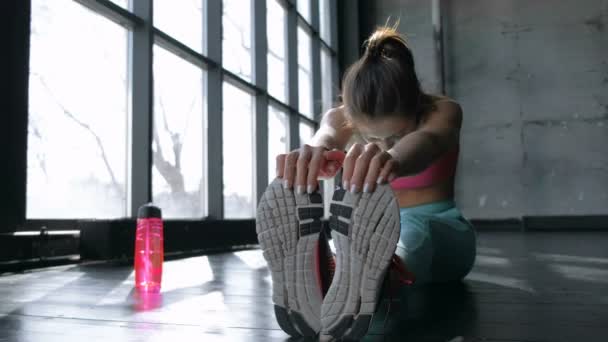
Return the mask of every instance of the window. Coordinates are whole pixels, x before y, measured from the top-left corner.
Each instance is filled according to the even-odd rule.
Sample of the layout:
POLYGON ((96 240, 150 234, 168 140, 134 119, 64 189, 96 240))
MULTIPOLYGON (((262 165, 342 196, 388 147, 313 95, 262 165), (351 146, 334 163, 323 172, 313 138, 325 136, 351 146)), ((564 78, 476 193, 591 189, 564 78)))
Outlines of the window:
POLYGON ((223 83, 223 142, 224 214, 225 218, 254 218, 254 208, 255 180, 254 168, 255 142, 253 132, 254 127, 253 100, 252 96, 228 82, 223 83))
POLYGON ((309 143, 317 125, 315 111, 319 108, 326 110, 332 106, 336 87, 334 80, 337 52, 332 41, 334 0, 299 1, 265 0, 266 14, 255 0, 160 0, 58 1, 32 0, 27 168, 27 219, 116 219, 136 216, 138 206, 150 201, 161 208, 166 219, 199 219, 209 216, 220 219, 254 218, 257 198, 267 184, 258 184, 256 175, 268 165, 268 181, 274 180, 276 155, 288 152, 294 142, 309 143), (253 84, 254 69, 267 74, 267 84, 253 84), (266 15, 266 27, 255 27, 254 15, 266 15), (204 53, 221 50, 221 60, 210 61, 204 53), (255 39, 265 31, 268 44, 256 44, 255 39), (268 151, 268 159, 257 160, 255 152, 268 151), (256 66, 254 56, 262 56, 262 63, 256 66), (267 117, 267 122, 256 123, 256 117, 267 117), (255 106, 257 99, 266 106, 255 106))
POLYGON ((109 0, 112 2, 121 7, 125 9, 129 9, 129 0, 109 0))
POLYGON ((297 3, 297 10, 307 22, 311 23, 311 0, 298 0, 297 3))
POLYGON ((313 118, 313 108, 312 73, 312 43, 310 35, 302 26, 298 26, 298 31, 297 35, 298 41, 298 83, 299 87, 298 91, 299 97, 299 111, 308 117, 313 118))
POLYGON ((251 41, 252 32, 251 25, 251 0, 223 0, 223 11, 222 15, 223 35, 222 45, 223 53, 223 64, 226 69, 236 74, 240 77, 248 81, 252 80, 252 54, 251 50, 252 46, 251 41))
POLYGON ((334 100, 333 96, 335 88, 333 82, 333 71, 332 64, 333 60, 331 54, 324 46, 321 50, 321 75, 322 107, 323 113, 334 106, 334 100))
POLYGON ((330 1, 336 1, 334 0, 318 0, 319 8, 319 13, 320 33, 321 39, 331 46, 332 45, 331 36, 331 26, 330 28, 331 22, 330 12, 331 10, 330 5, 330 1))
POLYGON ((315 132, 315 130, 313 126, 309 124, 302 122, 301 121, 299 126, 300 138, 300 143, 301 145, 309 143, 315 132))
POLYGON ((203 12, 202 8, 204 0, 197 0, 181 1, 177 2, 173 0, 154 0, 153 4, 154 26, 179 41, 198 52, 202 52, 203 42, 203 12))
POLYGON ((204 148, 206 144, 206 132, 203 114, 203 71, 198 67, 159 47, 154 47, 154 112, 153 135, 153 167, 152 174, 154 202, 163 209, 163 216, 167 218, 200 218, 206 215, 205 204, 206 188, 203 175, 206 161, 204 148))
POLYGON ((268 68, 268 93, 282 102, 286 102, 287 89, 286 84, 287 65, 286 58, 286 48, 285 27, 286 11, 280 3, 276 0, 268 0, 267 5, 267 34, 268 56, 267 60, 268 68))
POLYGON ((33 0, 31 17, 30 68, 27 187, 27 218, 117 218, 126 216, 127 153, 127 30, 71 1, 58 3, 40 0, 33 0))
POLYGON ((268 109, 268 146, 269 150, 268 157, 268 168, 269 184, 276 176, 276 157, 280 154, 289 152, 289 117, 285 112, 271 105, 268 109))

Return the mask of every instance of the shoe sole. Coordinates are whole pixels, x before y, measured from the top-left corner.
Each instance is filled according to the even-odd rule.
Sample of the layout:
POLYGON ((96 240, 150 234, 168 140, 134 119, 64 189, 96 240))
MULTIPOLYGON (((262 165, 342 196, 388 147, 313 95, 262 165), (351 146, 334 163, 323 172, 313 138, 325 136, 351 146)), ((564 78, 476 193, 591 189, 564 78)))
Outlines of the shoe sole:
POLYGON ((323 205, 322 198, 319 193, 297 195, 292 190, 284 189, 281 179, 275 179, 268 187, 261 199, 257 209, 256 230, 259 242, 271 273, 273 288, 272 298, 275 305, 275 316, 280 327, 291 336, 315 336, 320 330, 320 310, 322 298, 317 265, 317 249, 320 233, 322 229, 323 205))
POLYGON ((330 208, 330 225, 332 238, 336 249, 336 271, 331 285, 323 301, 321 312, 322 333, 338 338, 359 340, 367 333, 375 310, 385 274, 398 243, 400 232, 400 222, 399 209, 391 188, 387 185, 379 185, 375 192, 354 194, 341 189, 335 191, 330 208))

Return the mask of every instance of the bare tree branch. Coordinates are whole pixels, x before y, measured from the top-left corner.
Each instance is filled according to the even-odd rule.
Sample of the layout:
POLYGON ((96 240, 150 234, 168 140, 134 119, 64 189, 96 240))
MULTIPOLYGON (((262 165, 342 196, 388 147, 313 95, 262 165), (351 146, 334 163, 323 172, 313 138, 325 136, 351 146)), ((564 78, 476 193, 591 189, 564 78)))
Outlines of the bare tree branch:
POLYGON ((36 73, 31 73, 36 76, 47 91, 66 116, 90 133, 94 138, 101 155, 104 165, 111 179, 113 187, 114 187, 120 197, 124 199, 124 192, 117 180, 112 169, 108 159, 101 139, 90 126, 79 119, 59 102, 51 90, 46 83, 43 77, 36 73))
POLYGON ((160 113, 164 128, 171 138, 175 157, 176 165, 173 165, 165 159, 162 150, 158 132, 156 125, 153 125, 153 129, 156 151, 153 151, 153 159, 154 165, 170 187, 172 193, 181 193, 185 192, 185 188, 184 179, 180 169, 181 163, 180 164, 182 145, 179 133, 174 133, 169 127, 164 103, 161 96, 159 96, 159 101, 160 113))
POLYGON ((154 134, 156 138, 156 142, 157 149, 153 153, 153 161, 154 165, 161 175, 166 181, 170 188, 172 193, 181 193, 185 192, 185 188, 183 176, 180 171, 176 169, 173 165, 164 159, 162 152, 159 147, 160 145, 158 142, 158 134, 156 128, 154 130, 154 134))
MULTIPOLYGON (((44 151, 37 151, 36 155, 36 159, 40 168, 42 171, 46 179, 48 180, 48 173, 46 169, 46 160, 45 156, 44 151)), ((35 120, 29 120, 28 125, 29 123, 29 130, 35 138, 39 140, 41 144, 42 142, 43 144, 43 137, 34 121, 35 120)))
MULTIPOLYGON (((169 185, 173 193, 185 192, 183 175, 181 173, 181 154, 183 147, 183 143, 179 133, 172 132, 169 127, 165 113, 164 106, 161 99, 162 118, 165 130, 169 133, 173 146, 173 153, 175 154, 176 166, 165 160, 157 128, 154 124, 153 131, 154 136, 153 145, 153 158, 154 164, 161 175, 169 185)), ((110 164, 102 141, 90 125, 83 121, 59 102, 41 75, 32 71, 31 74, 36 76, 54 101, 67 117, 94 137, 97 146, 101 153, 104 165, 111 179, 113 187, 117 190, 120 196, 124 199, 124 189, 120 187, 110 164)), ((48 177, 45 164, 44 154, 38 154, 37 158, 44 174, 48 177)), ((124 73, 116 73, 120 77, 119 81, 126 86, 130 80, 126 79, 124 73)), ((199 0, 193 0, 194 7, 202 12, 202 2, 199 0)), ((33 124, 32 132, 34 136, 38 137, 42 140, 40 132, 33 124)), ((103 56, 106 61, 111 62, 111 55, 108 51, 104 51, 103 56)), ((47 5, 40 4, 38 10, 48 12, 47 5)), ((39 34, 37 27, 32 27, 32 35, 38 36, 39 34)), ((43 18, 48 19, 49 14, 45 13, 37 18, 37 22, 43 18)), ((183 131, 189 127, 187 123, 183 131)), ((109 65, 111 69, 115 65, 109 65)))
POLYGON ((273 50, 269 49, 268 50, 268 54, 271 56, 276 57, 274 58, 281 60, 284 64, 285 62, 284 57, 282 57, 275 53, 273 50))
POLYGON ((166 112, 163 99, 162 96, 158 96, 160 108, 161 108, 161 111, 163 123, 165 129, 169 135, 172 135, 173 132, 170 130, 166 117, 166 112))
MULTIPOLYGON (((243 32, 241 31, 239 26, 235 20, 230 16, 228 10, 227 12, 225 8, 223 8, 223 14, 227 19, 231 25, 235 27, 239 33, 240 39, 240 44, 243 49, 245 49, 251 56, 251 48, 246 45, 245 36, 243 32)), ((248 73, 245 73, 240 65, 239 66, 239 70, 237 74, 247 77, 248 77, 252 76, 248 73)))
POLYGON ((153 152, 153 161, 155 166, 161 175, 167 182, 171 189, 171 193, 181 193, 185 192, 185 188, 184 183, 183 176, 180 171, 163 158, 162 154, 157 150, 153 152))
POLYGON ((176 134, 173 140, 175 157, 176 164, 176 168, 181 171, 181 158, 183 146, 183 138, 186 134, 188 127, 189 119, 192 112, 193 112, 194 106, 196 102, 196 98, 193 97, 193 99, 190 104, 189 110, 186 114, 185 126, 181 134, 176 134))
POLYGON ((190 105, 188 112, 186 116, 186 121, 185 119, 184 127, 182 130, 182 136, 186 136, 187 131, 189 127, 190 118, 194 108, 194 106, 196 103, 196 99, 194 96, 193 99, 190 105))
POLYGON ((180 157, 181 159, 181 150, 182 148, 181 143, 181 139, 179 133, 175 133, 170 129, 168 124, 166 110, 164 104, 163 97, 159 95, 159 103, 161 110, 161 114, 164 126, 165 131, 168 133, 170 138, 172 142, 174 155, 175 164, 175 168, 180 169, 181 162, 180 157))

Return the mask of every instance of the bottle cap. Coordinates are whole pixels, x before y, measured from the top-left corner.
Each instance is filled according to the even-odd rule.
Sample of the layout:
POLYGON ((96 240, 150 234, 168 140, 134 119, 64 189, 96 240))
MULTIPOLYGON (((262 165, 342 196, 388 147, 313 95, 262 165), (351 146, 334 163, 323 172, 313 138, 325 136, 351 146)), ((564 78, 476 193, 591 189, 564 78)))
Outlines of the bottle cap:
POLYGON ((138 210, 138 218, 162 218, 161 209, 155 206, 151 203, 149 203, 142 205, 138 210))

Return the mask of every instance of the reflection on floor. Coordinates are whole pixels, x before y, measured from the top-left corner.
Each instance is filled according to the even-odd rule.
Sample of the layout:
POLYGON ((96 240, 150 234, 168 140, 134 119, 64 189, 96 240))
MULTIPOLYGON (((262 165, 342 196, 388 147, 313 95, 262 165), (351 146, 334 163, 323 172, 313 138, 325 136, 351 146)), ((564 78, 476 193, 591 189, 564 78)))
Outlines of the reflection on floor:
MULTIPOLYGON (((105 264, 64 266, 0 276, 0 341, 164 341, 284 341, 289 340, 275 322, 270 298, 271 286, 269 275, 259 249, 232 253, 217 254, 165 262, 163 289, 159 296, 142 296, 133 291, 133 275, 131 267, 105 264)), ((411 292, 405 301, 399 304, 402 314, 374 327, 366 341, 582 341, 608 341, 608 233, 491 233, 479 233, 478 256, 474 270, 462 283, 432 286, 411 292)))

